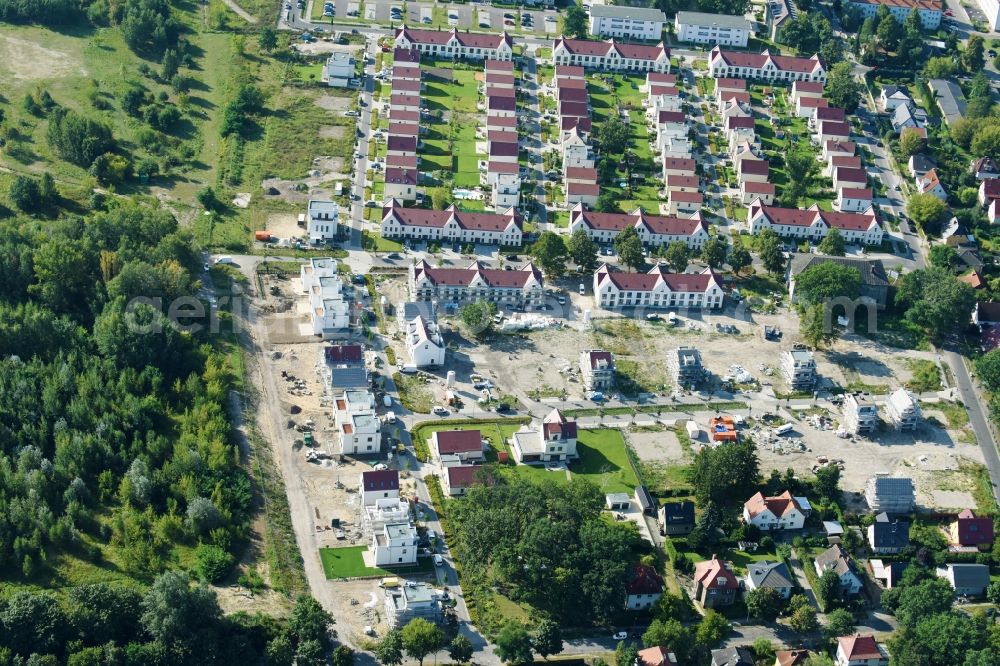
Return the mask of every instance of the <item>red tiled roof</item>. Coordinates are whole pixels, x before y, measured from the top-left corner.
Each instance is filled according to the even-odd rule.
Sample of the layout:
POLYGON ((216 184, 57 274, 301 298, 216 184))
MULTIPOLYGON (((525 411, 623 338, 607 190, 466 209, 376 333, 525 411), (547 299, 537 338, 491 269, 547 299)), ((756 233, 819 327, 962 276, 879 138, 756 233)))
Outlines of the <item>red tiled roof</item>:
POLYGON ((849 141, 831 140, 827 140, 825 144, 825 148, 828 153, 832 152, 835 153, 846 153, 851 155, 855 155, 855 144, 849 141))
POLYGON ((564 89, 574 89, 587 90, 587 85, 585 79, 571 78, 558 78, 556 81, 556 87, 560 92, 564 89))
POLYGON ((793 92, 800 92, 818 94, 822 94, 824 91, 824 84, 820 82, 802 81, 795 81, 792 85, 793 92))
POLYGON ((517 141, 517 134, 516 132, 500 129, 496 130, 488 130, 487 135, 488 141, 515 142, 517 141))
POLYGON ((646 79, 647 84, 659 84, 676 85, 676 75, 671 73, 655 72, 647 72, 646 79))
POLYGON ((511 142, 489 141, 489 153, 491 157, 516 157, 519 152, 519 147, 517 142, 511 142))
POLYGON ((412 111, 400 109, 391 109, 389 115, 389 120, 392 122, 414 122, 418 123, 420 119, 420 115, 419 111, 412 111))
POLYGON ((669 196, 670 202, 681 203, 703 203, 704 197, 701 193, 693 192, 671 191, 669 196))
POLYGON ((460 228, 471 230, 501 232, 505 230, 512 222, 520 229, 521 223, 520 217, 513 213, 504 214, 468 212, 459 210, 454 206, 442 211, 437 211, 418 208, 409 208, 398 206, 393 206, 387 210, 386 215, 392 215, 402 226, 441 228, 453 218, 460 228))
POLYGON ((487 129, 496 128, 507 128, 516 127, 517 123, 517 118, 512 116, 510 117, 488 116, 486 122, 487 129))
POLYGON ((413 44, 429 44, 444 45, 453 39, 457 40, 460 45, 471 48, 478 48, 495 49, 504 43, 512 45, 512 38, 505 32, 500 34, 460 32, 456 29, 445 31, 421 29, 413 29, 402 26, 396 30, 396 38, 403 36, 413 44))
POLYGON ((647 273, 632 273, 613 270, 606 265, 598 269, 598 283, 602 283, 606 278, 619 289, 626 291, 651 291, 662 282, 672 291, 679 292, 693 292, 702 293, 708 290, 711 285, 720 286, 715 274, 709 270, 703 273, 672 273, 662 266, 655 266, 647 273))
POLYGON ((481 466, 453 466, 447 468, 448 482, 450 488, 469 488, 475 481, 476 475, 481 466))
POLYGON ((417 123, 403 122, 396 122, 390 121, 387 133, 391 136, 395 135, 402 136, 417 136, 419 133, 419 126, 417 123))
POLYGON ((566 185, 567 193, 571 195, 596 196, 600 194, 600 186, 595 183, 568 182, 566 185))
POLYGON ((880 659, 882 654, 873 636, 857 634, 853 636, 840 637, 838 640, 840 650, 849 661, 872 659, 880 659))
POLYGON ((994 539, 994 525, 991 517, 976 517, 973 511, 966 509, 959 514, 957 519, 958 529, 958 543, 962 545, 990 545, 994 539))
POLYGON ((829 107, 829 103, 826 99, 813 97, 800 97, 798 101, 798 105, 803 108, 829 107))
POLYGON ((686 123, 686 117, 684 113, 680 111, 661 110, 658 114, 657 121, 659 124, 672 123, 686 123))
POLYGON ((844 109, 836 107, 815 108, 814 115, 817 122, 824 121, 833 121, 844 122, 846 118, 846 113, 844 109))
POLYGON ((860 156, 852 155, 832 155, 829 161, 830 164, 833 168, 842 167, 861 168, 862 164, 860 156))
POLYGON ((569 116, 587 118, 590 114, 589 105, 585 102, 562 100, 559 105, 559 114, 564 117, 569 116))
POLYGON ((421 75, 421 67, 403 63, 397 63, 393 65, 392 71, 393 83, 402 79, 420 79, 421 75))
POLYGON ((481 279, 488 287, 500 289, 523 289, 531 278, 541 283, 542 278, 541 273, 530 263, 521 269, 511 271, 482 268, 478 262, 474 262, 470 268, 464 269, 432 267, 424 261, 415 266, 415 278, 425 278, 435 285, 442 286, 467 287, 476 279, 481 279))
POLYGON ((769 165, 768 160, 748 158, 743 158, 739 164, 739 170, 741 174, 744 173, 754 175, 758 175, 769 176, 769 165))
POLYGON ((515 81, 515 77, 511 74, 487 71, 485 77, 485 81, 487 85, 501 85, 512 86, 515 81))
POLYGON ((629 580, 626 586, 626 591, 628 595, 639 594, 655 594, 662 593, 664 588, 664 583, 663 579, 653 567, 641 564, 637 564, 632 569, 629 580))
POLYGON ((726 129, 743 129, 745 128, 754 129, 754 119, 750 116, 731 116, 726 119, 726 129))
POLYGON ((789 491, 786 491, 780 495, 771 497, 765 497, 762 493, 758 492, 743 505, 752 519, 761 514, 765 509, 769 510, 771 514, 777 517, 782 517, 793 509, 801 511, 801 508, 793 497, 789 491))
POLYGON ((489 161, 487 168, 487 173, 518 173, 518 164, 509 162, 489 161))
POLYGON ((675 655, 663 647, 659 646, 655 646, 637 651, 637 661, 639 666, 669 666, 677 664, 675 655))
POLYGON ((487 98, 502 97, 516 98, 516 91, 511 87, 504 87, 492 84, 486 86, 485 95, 487 98))
POLYGON ((435 433, 438 452, 442 455, 460 453, 481 453, 483 449, 481 432, 478 430, 456 430, 452 431, 439 431, 435 433))
POLYGON ((577 422, 568 420, 558 409, 553 409, 543 420, 543 432, 546 438, 550 438, 554 434, 559 434, 562 439, 575 439, 577 436, 577 422))
POLYGON ((1000 178, 988 178, 983 180, 981 186, 985 199, 993 199, 1000 198, 1000 178))
POLYGON ((659 84, 650 85, 649 93, 653 95, 664 95, 674 97, 679 96, 679 91, 676 86, 659 84))
POLYGON ((409 49, 396 47, 393 52, 393 60, 394 64, 403 63, 420 63, 420 53, 418 49, 409 49))
POLYGON ((710 61, 720 58, 729 66, 758 69, 762 67, 770 60, 779 71, 811 73, 821 66, 818 56, 808 58, 773 55, 766 50, 760 54, 755 54, 722 50, 716 46, 710 53, 710 61))
POLYGON ((664 170, 677 171, 683 171, 691 173, 694 173, 695 169, 695 160, 690 158, 676 158, 672 157, 663 159, 663 164, 664 170))
POLYGON ((404 155, 394 154, 392 155, 387 155, 386 162, 387 167, 395 167, 412 169, 416 169, 418 161, 417 155, 404 155))
POLYGON ((899 7, 909 9, 917 9, 935 11, 939 12, 943 10, 943 3, 939 0, 855 0, 860 3, 878 5, 885 5, 889 7, 899 7))
POLYGON ((852 188, 846 187, 840 189, 840 197, 845 198, 864 200, 873 200, 873 191, 869 188, 852 188))
POLYGON ((665 183, 668 190, 672 187, 691 188, 698 189, 700 181, 697 176, 671 174, 667 176, 665 183))
POLYGON ((591 131, 592 127, 592 122, 589 117, 569 116, 565 116, 561 118, 561 129, 564 131, 568 131, 576 128, 581 132, 587 133, 591 131))
POLYGON ((560 102, 578 102, 587 103, 589 100, 589 95, 586 89, 565 87, 559 89, 558 98, 560 102))
POLYGON ((808 649, 794 649, 792 650, 780 650, 775 653, 776 659, 775 666, 801 666, 806 663, 812 654, 808 649))
POLYGON ((419 109, 420 105, 420 97, 415 95, 399 94, 393 94, 390 99, 390 108, 395 107, 415 107, 419 109))
POLYGON ((595 168, 581 167, 567 167, 565 171, 565 175, 567 179, 582 180, 592 182, 596 181, 597 177, 597 171, 595 168))
POLYGON ((718 560, 714 553, 711 560, 696 563, 695 579, 704 589, 739 589, 739 583, 732 571, 725 566, 723 561, 718 560))
POLYGON ((583 79, 585 76, 585 71, 582 66, 568 65, 556 65, 554 72, 555 79, 566 78, 572 78, 583 79))
POLYGON ((591 350, 588 355, 591 368, 597 368, 600 362, 604 361, 609 368, 614 366, 613 354, 611 352, 596 350, 591 350))
POLYGON ((420 81, 409 79, 394 79, 392 83, 392 94, 404 94, 419 93, 421 89, 421 85, 420 81))
POLYGON ((603 41, 559 38, 553 42, 553 51, 561 45, 571 54, 586 56, 608 56, 612 51, 616 51, 622 58, 641 60, 656 60, 663 55, 669 55, 669 51, 663 45, 651 46, 618 43, 613 39, 603 41))
POLYGON ((835 169, 834 180, 838 182, 867 183, 867 171, 863 168, 839 167, 835 169))
POLYGON ((837 228, 842 230, 865 231, 873 224, 877 224, 877 219, 874 213, 849 213, 826 211, 821 210, 815 205, 805 210, 767 206, 751 207, 750 213, 751 219, 758 211, 774 225, 801 226, 810 226, 818 220, 833 228, 837 228))
POLYGON ((387 141, 387 151, 398 152, 405 152, 412 153, 416 151, 417 145, 417 138, 413 136, 389 135, 387 141))
POLYGON ((514 61, 489 59, 485 63, 485 72, 499 72, 511 74, 514 70, 514 61))
POLYGON ((488 98, 487 103, 487 108, 493 110, 497 110, 512 111, 516 110, 516 103, 515 98, 495 95, 488 98))
POLYGON ((393 490, 399 490, 399 473, 395 470, 385 470, 377 471, 374 470, 362 472, 362 485, 364 491, 393 490))
POLYGON ((418 182, 418 172, 414 169, 408 169, 402 168, 390 167, 385 170, 385 181, 387 184, 406 185, 411 185, 416 186, 418 182))
POLYGON ((769 194, 774 195, 776 191, 776 187, 772 183, 756 181, 745 181, 742 185, 745 192, 760 194, 769 194))
POLYGON ((835 136, 849 137, 851 133, 850 125, 847 123, 842 121, 828 120, 820 121, 819 128, 821 134, 835 136))
POLYGON ((356 344, 351 344, 347 345, 331 345, 325 349, 325 358, 328 363, 359 363, 363 361, 363 351, 361 346, 356 344))
POLYGON ((747 82, 743 79, 729 78, 724 77, 716 79, 716 90, 719 91, 727 90, 740 91, 746 91, 747 87, 747 82))

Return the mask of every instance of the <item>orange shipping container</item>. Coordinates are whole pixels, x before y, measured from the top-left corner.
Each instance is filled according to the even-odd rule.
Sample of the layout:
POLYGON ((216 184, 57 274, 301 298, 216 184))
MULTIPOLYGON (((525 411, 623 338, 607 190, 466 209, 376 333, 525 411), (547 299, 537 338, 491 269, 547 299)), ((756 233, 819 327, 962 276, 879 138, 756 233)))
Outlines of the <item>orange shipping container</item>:
POLYGON ((264 231, 255 231, 255 240, 258 241, 266 242, 271 240, 272 236, 270 232, 264 231))

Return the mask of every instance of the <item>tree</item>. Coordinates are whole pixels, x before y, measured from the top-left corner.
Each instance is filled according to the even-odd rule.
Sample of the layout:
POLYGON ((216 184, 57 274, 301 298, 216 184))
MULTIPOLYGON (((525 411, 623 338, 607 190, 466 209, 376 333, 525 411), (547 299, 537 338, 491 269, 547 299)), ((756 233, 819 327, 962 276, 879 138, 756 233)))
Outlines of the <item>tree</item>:
POLYGON ((970 149, 977 155, 982 156, 986 156, 996 159, 1000 158, 1000 126, 994 125, 986 125, 979 128, 975 133, 970 145, 970 149))
POLYGON ((907 200, 906 211, 908 216, 923 228, 925 232, 932 235, 938 233, 941 225, 948 213, 948 209, 945 203, 933 195, 929 194, 914 194, 907 200))
MULTIPOLYGON (((473 646, 467 637, 463 634, 459 634, 450 642, 448 649, 449 658, 454 662, 461 664, 466 664, 472 661, 473 653, 473 646)), ((386 666, 394 666, 390 664, 386 666)))
POLYGON ((837 637, 851 635, 854 631, 856 624, 853 615, 845 609, 839 608, 827 614, 824 630, 825 635, 831 640, 837 637))
POLYGON ((690 631, 678 619, 671 618, 667 619, 656 619, 649 625, 642 638, 643 645, 647 647, 664 646, 677 647, 688 644, 690 640, 690 631))
POLYGON ((215 595, 206 586, 191 587, 185 575, 175 571, 162 574, 156 579, 143 598, 141 622, 146 631, 163 646, 170 646, 172 650, 183 650, 185 646, 192 647, 206 639, 206 635, 219 621, 221 614, 215 595))
POLYGON ((125 157, 111 153, 105 153, 95 158, 89 169, 89 173, 102 185, 119 185, 125 182, 131 175, 131 162, 125 157))
POLYGON ((531 644, 533 650, 547 660, 548 656, 562 652, 563 648, 563 641, 559 624, 550 619, 545 619, 540 623, 536 632, 532 639, 531 644))
POLYGON ((581 7, 575 4, 571 4, 563 14, 563 35, 576 38, 584 38, 588 36, 589 28, 589 20, 587 15, 581 7))
POLYGON ((497 306, 494 302, 483 299, 477 299, 477 300, 464 306, 460 312, 461 319, 466 327, 471 332, 474 337, 481 338, 487 336, 493 329, 493 319, 498 310, 497 306))
POLYGON ((513 621, 508 621, 501 629, 496 638, 494 651, 499 659, 506 664, 516 665, 529 663, 532 659, 532 651, 530 637, 523 626, 513 621))
POLYGON ((832 228, 822 240, 818 247, 819 252, 832 256, 844 256, 846 243, 842 234, 839 229, 832 228))
POLYGON ((914 155, 922 152, 926 147, 926 140, 924 136, 913 128, 906 128, 901 132, 899 142, 900 150, 906 155, 914 155))
POLYGON ((289 620, 289 629, 296 635, 300 642, 315 641, 325 648, 330 644, 329 628, 335 622, 331 614, 324 609, 317 600, 310 596, 303 594, 297 598, 289 620))
POLYGON ((633 643, 628 643, 620 640, 616 647, 615 654, 615 666, 634 666, 638 657, 638 647, 633 643))
POLYGON ((620 212, 618 204, 618 197, 614 192, 606 191, 598 197, 596 208, 599 212, 610 213, 615 213, 620 212))
POLYGON ((890 14, 886 13, 882 18, 877 17, 878 21, 878 26, 876 32, 879 41, 883 48, 888 51, 894 51, 896 50, 903 35, 903 29, 900 23, 890 14))
POLYGON ((985 51, 983 38, 979 35, 973 34, 968 39, 965 50, 961 53, 961 61, 964 68, 970 75, 980 72, 985 64, 984 50, 985 51))
POLYGON ((400 666, 403 662, 403 654, 404 646, 401 632, 397 629, 393 629, 385 634, 383 638, 376 646, 373 652, 379 663, 385 666, 400 666))
POLYGON ((218 546, 210 544, 200 544, 195 550, 195 571, 201 580, 211 583, 219 582, 228 572, 233 564, 233 559, 231 555, 218 546))
POLYGON ((418 617, 409 621, 403 628, 401 632, 402 642, 406 653, 412 658, 417 659, 422 666, 424 657, 441 649, 445 643, 444 632, 436 625, 423 618, 418 617))
POLYGON ((748 249, 741 243, 736 243, 729 255, 727 261, 733 272, 738 275, 746 268, 752 264, 752 258, 748 249))
POLYGON ((544 231, 531 247, 530 252, 548 278, 560 277, 565 273, 566 263, 569 257, 565 241, 563 237, 551 231, 544 231))
POLYGON ((861 294, 861 275, 860 270, 853 266, 849 266, 830 261, 821 263, 815 263, 798 274, 795 280, 795 290, 796 300, 804 304, 825 304, 834 299, 842 298, 855 299, 861 294))
POLYGON ((798 633, 803 634, 814 632, 818 627, 818 623, 816 611, 810 606, 798 608, 792 615, 789 620, 789 624, 792 629, 798 633))
POLYGON ((710 650, 720 643, 725 636, 729 633, 731 626, 728 620, 721 614, 709 608, 705 613, 697 628, 695 635, 695 640, 696 644, 706 650, 710 650))
POLYGON ((934 57, 928 59, 924 67, 923 74, 926 78, 948 78, 953 76, 957 70, 957 66, 953 58, 946 56, 934 57))
POLYGON ((817 169, 817 163, 812 153, 805 151, 792 151, 786 157, 787 170, 790 183, 785 203, 790 206, 795 207, 800 199, 806 194, 812 179, 817 169))
POLYGON ((775 618, 780 610, 781 602, 781 597, 775 589, 767 587, 761 587, 749 591, 745 595, 745 601, 748 613, 753 617, 767 620, 771 620, 775 618))
POLYGON ((641 240, 635 228, 631 226, 624 229, 616 235, 613 241, 613 246, 621 261, 628 267, 636 271, 645 270, 646 263, 641 240))
POLYGON ((167 49, 164 53, 161 62, 161 67, 160 76, 163 81, 168 81, 177 74, 180 63, 180 59, 176 51, 172 49, 167 49))
POLYGON ((785 267, 786 260, 783 252, 781 240, 774 232, 768 230, 759 234, 758 241, 758 254, 765 268, 770 274, 775 275, 783 272, 785 267))
POLYGON ((835 465, 828 465, 823 467, 819 467, 815 473, 815 485, 817 493, 822 497, 837 500, 839 493, 838 487, 840 475, 839 467, 835 465))
POLYGON ((839 575, 832 569, 826 569, 818 580, 815 591, 818 599, 822 607, 829 609, 840 599, 841 591, 841 585, 839 575))
POLYGON ((773 644, 770 639, 761 637, 755 640, 751 646, 756 662, 771 665, 775 659, 775 649, 773 644))
POLYGON ((432 207, 435 210, 444 210, 452 204, 452 199, 450 189, 443 187, 435 187, 430 190, 432 207))
POLYGON ((665 253, 665 258, 668 265, 672 271, 679 273, 684 271, 687 267, 691 258, 691 253, 687 244, 683 241, 674 241, 669 244, 665 253))
POLYGON ((46 131, 46 140, 60 157, 82 168, 89 168, 97 157, 114 149, 114 142, 110 126, 62 108, 56 108, 49 116, 49 125, 46 131))
POLYGON ((722 238, 715 237, 706 241, 701 250, 701 259, 713 269, 718 269, 726 263, 728 248, 727 244, 722 238))
POLYGON ((959 280, 948 271, 937 267, 930 267, 905 274, 899 283, 896 295, 896 303, 905 309, 906 319, 926 331, 933 339, 938 340, 948 332, 959 331, 970 322, 972 308, 976 299, 975 293, 971 286, 959 280))
POLYGON ((599 247, 595 241, 593 241, 584 229, 578 228, 571 235, 567 245, 567 249, 570 257, 582 272, 591 272, 597 268, 599 247))
POLYGON ((938 245, 936 244, 931 246, 929 253, 930 262, 933 266, 945 269, 950 269, 958 259, 957 251, 953 247, 946 245, 938 245))
POLYGON ((1000 581, 994 581, 986 588, 986 599, 991 603, 997 606, 1000 606, 1000 581))
POLYGON ((8 195, 11 202, 15 207, 24 212, 38 212, 42 206, 42 197, 38 183, 33 179, 27 176, 17 175, 11 183, 8 195))
POLYGON ((597 139, 601 149, 606 155, 621 155, 628 145, 630 138, 629 128, 617 114, 612 116, 602 123, 597 132, 597 139))
POLYGON ((277 32, 273 26, 266 26, 261 29, 258 38, 258 44, 262 51, 269 52, 273 51, 278 46, 278 37, 277 32))
POLYGON ((854 76, 851 62, 841 62, 831 67, 826 86, 826 96, 832 106, 843 108, 849 114, 853 113, 857 108, 863 92, 863 86, 854 76))
POLYGON ((748 440, 717 448, 704 447, 696 453, 691 478, 699 505, 704 506, 710 502, 724 503, 743 494, 744 489, 755 484, 759 476, 759 461, 753 443, 748 440))

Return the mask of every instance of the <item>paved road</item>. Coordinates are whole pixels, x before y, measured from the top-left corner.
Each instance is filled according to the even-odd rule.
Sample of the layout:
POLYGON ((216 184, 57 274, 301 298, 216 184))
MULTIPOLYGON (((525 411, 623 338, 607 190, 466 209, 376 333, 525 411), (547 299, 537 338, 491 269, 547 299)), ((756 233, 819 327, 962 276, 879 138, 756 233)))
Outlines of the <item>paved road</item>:
POLYGON ((987 413, 980 399, 981 394, 968 373, 964 359, 961 355, 950 349, 943 349, 942 353, 951 368, 963 402, 969 414, 970 422, 984 456, 984 460, 989 472, 992 484, 992 490, 994 497, 1000 499, 998 492, 1000 481, 1000 457, 992 429, 989 423, 987 413))

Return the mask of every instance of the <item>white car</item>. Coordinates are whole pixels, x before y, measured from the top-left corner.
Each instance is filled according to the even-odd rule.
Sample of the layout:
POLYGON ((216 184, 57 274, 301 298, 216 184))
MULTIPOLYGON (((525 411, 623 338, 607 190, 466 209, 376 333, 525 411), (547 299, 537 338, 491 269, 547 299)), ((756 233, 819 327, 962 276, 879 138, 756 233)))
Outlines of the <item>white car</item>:
POLYGON ((446 416, 450 413, 446 408, 440 405, 438 405, 433 408, 432 412, 436 415, 442 416, 446 416))
POLYGON ((436 567, 437 566, 442 566, 444 563, 443 557, 439 554, 434 554, 433 557, 433 561, 436 567))
POLYGON ((628 633, 624 631, 619 631, 612 635, 613 640, 624 640, 628 638, 628 633))

